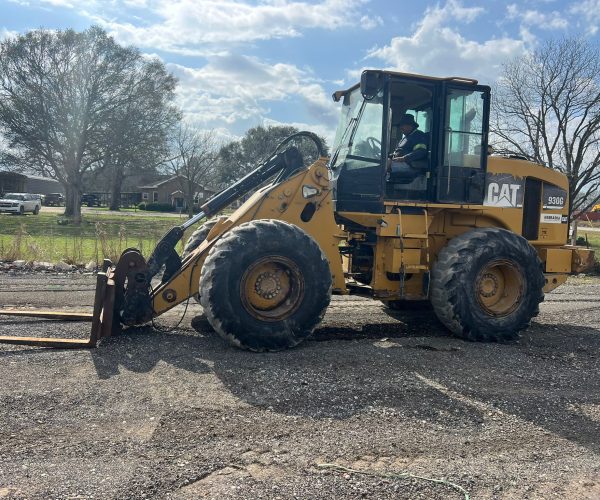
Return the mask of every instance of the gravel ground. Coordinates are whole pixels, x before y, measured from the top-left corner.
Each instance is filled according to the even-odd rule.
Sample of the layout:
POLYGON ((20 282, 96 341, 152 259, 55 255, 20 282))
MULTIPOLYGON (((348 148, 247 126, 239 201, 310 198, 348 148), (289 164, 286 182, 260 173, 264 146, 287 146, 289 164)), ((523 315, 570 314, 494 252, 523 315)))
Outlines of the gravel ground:
MULTIPOLYGON (((227 346, 214 334, 194 303, 181 326, 170 332, 138 327, 102 343, 98 349, 71 351, 0 345, 0 498, 282 498, 365 498, 460 499, 464 495, 447 483, 451 482, 467 490, 473 498, 600 498, 600 330, 600 278, 574 278, 546 298, 538 318, 517 344, 502 345, 467 343, 449 336, 427 309, 401 313, 387 311, 377 302, 353 297, 335 298, 316 336, 292 351, 254 355, 227 346), (395 478, 362 475, 317 467, 324 462, 381 474, 402 472, 448 481, 441 484, 409 477, 395 478)), ((33 275, 0 273, 0 304, 5 306, 90 308, 94 278, 88 275, 33 275)), ((2 318, 0 335, 86 336, 89 326, 85 324, 2 318)), ((158 320, 163 327, 176 324, 183 309, 177 308, 158 320)))

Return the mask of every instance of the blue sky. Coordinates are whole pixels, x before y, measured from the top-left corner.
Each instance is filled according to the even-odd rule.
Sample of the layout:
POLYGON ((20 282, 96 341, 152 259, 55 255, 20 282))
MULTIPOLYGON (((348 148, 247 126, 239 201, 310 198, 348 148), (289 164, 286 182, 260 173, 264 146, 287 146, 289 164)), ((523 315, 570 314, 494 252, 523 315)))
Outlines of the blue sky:
POLYGON ((94 23, 103 27, 121 43, 135 45, 144 53, 159 57, 179 79, 178 99, 187 120, 202 129, 213 129, 223 139, 238 137, 254 125, 287 123, 315 131, 331 139, 339 108, 331 99, 332 91, 355 84, 363 68, 383 68, 439 76, 462 76, 478 78, 482 83, 492 84, 499 74, 502 62, 530 50, 547 38, 581 35, 597 41, 600 34, 600 0, 469 1, 465 0, 416 1, 352 0, 35 0, 0 0, 0 38, 42 27, 52 29, 71 28, 82 30, 94 23))

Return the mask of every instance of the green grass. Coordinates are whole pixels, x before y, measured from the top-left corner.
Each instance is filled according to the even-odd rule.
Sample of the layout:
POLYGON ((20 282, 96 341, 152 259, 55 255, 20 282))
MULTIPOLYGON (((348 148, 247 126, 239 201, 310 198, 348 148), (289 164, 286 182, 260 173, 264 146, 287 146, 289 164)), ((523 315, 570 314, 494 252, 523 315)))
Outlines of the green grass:
MULTIPOLYGON (((163 216, 159 215, 148 217, 125 215, 107 215, 103 214, 85 215, 81 225, 70 224, 63 216, 52 214, 40 214, 36 216, 15 216, 3 214, 0 217, 0 260, 48 261, 54 263, 60 260, 70 263, 80 264, 92 261, 101 262, 104 257, 116 260, 123 250, 130 247, 138 248, 147 258, 162 236, 173 226, 181 223, 184 219, 163 216)), ((181 252, 183 244, 194 228, 190 228, 180 243, 177 251, 181 252)))
POLYGON ((586 232, 584 228, 580 227, 578 230, 578 235, 585 238, 587 235, 587 240, 590 246, 596 253, 597 258, 600 257, 600 232, 586 232))

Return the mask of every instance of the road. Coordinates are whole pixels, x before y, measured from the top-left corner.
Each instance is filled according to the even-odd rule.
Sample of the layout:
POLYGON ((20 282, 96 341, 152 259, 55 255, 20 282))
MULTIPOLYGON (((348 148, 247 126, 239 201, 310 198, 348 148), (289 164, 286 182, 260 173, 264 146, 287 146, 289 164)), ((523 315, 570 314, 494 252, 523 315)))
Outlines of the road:
MULTIPOLYGON (((155 212, 151 211, 149 212, 141 210, 132 211, 128 210, 124 211, 114 211, 103 209, 101 210, 95 207, 90 207, 82 206, 81 209, 83 215, 117 215, 121 216, 125 215, 129 215, 133 217, 171 217, 179 219, 187 219, 187 215, 183 214, 163 212, 155 212)), ((65 209, 62 207, 43 206, 41 212, 41 213, 54 214, 63 214, 65 209)))
MULTIPOLYGON (((320 468, 318 464, 331 463, 378 474, 401 472, 448 481, 467 490, 473 498, 600 498, 600 278, 575 278, 545 298, 540 315, 517 343, 504 345, 468 343, 450 336, 427 309, 393 314, 376 302, 354 297, 334 298, 322 325, 311 339, 292 351, 256 354, 230 348, 214 333, 194 302, 181 325, 173 330, 183 311, 180 306, 156 321, 161 329, 137 328, 108 340, 93 350, 67 351, 0 345, 0 498, 236 498, 387 498, 458 499, 464 496, 450 485, 412 478, 391 479, 320 468)), ((67 307, 74 311, 88 308, 92 299, 93 277, 78 275, 4 275, 0 275, 0 304, 21 307, 67 307)), ((85 336, 89 325, 0 318, 0 334, 85 336)))

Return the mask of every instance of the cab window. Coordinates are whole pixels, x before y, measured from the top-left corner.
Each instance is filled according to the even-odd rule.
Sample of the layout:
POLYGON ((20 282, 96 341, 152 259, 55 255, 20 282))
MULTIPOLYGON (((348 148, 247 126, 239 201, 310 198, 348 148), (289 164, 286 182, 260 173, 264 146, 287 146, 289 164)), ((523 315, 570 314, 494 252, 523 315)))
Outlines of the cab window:
POLYGON ((446 138, 446 148, 444 154, 444 166, 479 168, 482 164, 481 160, 483 139, 483 113, 484 97, 482 92, 453 89, 448 92, 446 108, 447 112, 445 132, 446 138))

